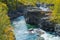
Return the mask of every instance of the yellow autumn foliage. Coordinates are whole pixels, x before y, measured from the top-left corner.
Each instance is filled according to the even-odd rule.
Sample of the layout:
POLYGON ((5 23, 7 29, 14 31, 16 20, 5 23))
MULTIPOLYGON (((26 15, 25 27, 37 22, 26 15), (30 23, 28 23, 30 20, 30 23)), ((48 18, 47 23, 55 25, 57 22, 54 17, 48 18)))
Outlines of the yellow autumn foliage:
POLYGON ((54 2, 53 0, 55 7, 54 5, 54 9, 52 15, 52 21, 57 22, 55 23, 60 23, 60 0, 55 0, 54 2))
POLYGON ((12 26, 10 26, 10 22, 9 18, 7 14, 8 10, 8 6, 7 8, 6 4, 0 2, 0 40, 13 40, 14 36, 13 38, 13 31, 8 29, 12 26))
POLYGON ((9 40, 15 40, 15 36, 13 32, 13 28, 10 26, 5 29, 6 38, 9 40))
POLYGON ((20 2, 24 4, 25 5, 26 5, 30 4, 35 6, 35 2, 36 4, 37 0, 17 0, 20 2))

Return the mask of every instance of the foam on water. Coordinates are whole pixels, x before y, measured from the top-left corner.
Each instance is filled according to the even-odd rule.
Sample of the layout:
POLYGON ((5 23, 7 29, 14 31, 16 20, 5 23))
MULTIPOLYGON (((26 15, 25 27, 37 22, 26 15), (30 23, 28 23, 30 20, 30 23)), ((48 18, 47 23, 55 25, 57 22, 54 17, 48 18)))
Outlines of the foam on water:
POLYGON ((27 36, 27 33, 25 36, 25 34, 27 30, 27 28, 25 20, 23 16, 18 17, 16 20, 13 21, 14 28, 14 31, 16 39, 17 40, 25 40, 27 36))
MULTIPOLYGON (((26 25, 25 18, 22 16, 21 16, 17 18, 11 23, 13 23, 15 36, 16 40, 37 40, 36 37, 37 39, 37 35, 35 34, 29 34, 27 30, 28 30, 26 25)), ((48 33, 43 30, 39 30, 45 33, 40 36, 42 37, 46 40, 60 40, 60 37, 56 36, 53 35, 48 33)))
POLYGON ((16 40, 36 40, 36 35, 34 34, 29 34, 27 30, 28 30, 26 24, 24 16, 21 16, 19 17, 12 22, 14 27, 14 31, 16 40))
POLYGON ((46 40, 60 40, 60 37, 58 36, 53 35, 46 32, 45 31, 43 35, 40 36, 42 37, 46 40))

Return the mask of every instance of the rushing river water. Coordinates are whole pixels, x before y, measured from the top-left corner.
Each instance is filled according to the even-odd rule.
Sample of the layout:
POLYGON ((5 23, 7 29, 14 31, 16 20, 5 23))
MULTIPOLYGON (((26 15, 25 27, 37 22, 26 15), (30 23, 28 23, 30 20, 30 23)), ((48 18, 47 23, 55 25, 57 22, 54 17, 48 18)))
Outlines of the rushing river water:
POLYGON ((28 32, 27 29, 28 31, 25 20, 23 16, 21 16, 19 17, 13 21, 14 31, 16 39, 17 40, 35 40, 36 39, 36 35, 34 33, 33 35, 26 32, 28 32))
POLYGON ((46 40, 60 40, 60 37, 58 36, 53 35, 44 31, 44 34, 40 36, 42 37, 46 40))
MULTIPOLYGON (((28 31, 25 20, 24 16, 19 16, 21 17, 16 18, 12 23, 14 27, 14 31, 16 40, 37 40, 38 36, 35 34, 29 34, 28 31)), ((44 34, 40 36, 44 38, 44 40, 60 40, 60 37, 56 36, 50 34, 45 32, 46 31, 41 30, 39 30, 44 32, 44 34)))

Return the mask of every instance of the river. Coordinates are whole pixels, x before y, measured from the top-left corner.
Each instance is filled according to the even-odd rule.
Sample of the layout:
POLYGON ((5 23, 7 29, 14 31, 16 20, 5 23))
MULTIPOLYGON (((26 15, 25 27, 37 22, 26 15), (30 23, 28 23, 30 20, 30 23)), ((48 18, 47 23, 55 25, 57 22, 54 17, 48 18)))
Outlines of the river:
MULTIPOLYGON (((37 40, 38 36, 35 34, 30 34, 28 33, 28 29, 26 24, 24 16, 21 16, 17 18, 13 21, 12 20, 12 24, 14 27, 14 32, 16 40, 37 40)), ((40 36, 44 38, 44 40, 60 40, 60 37, 56 36, 53 35, 48 33, 43 30, 39 30, 44 32, 45 33, 40 36)))

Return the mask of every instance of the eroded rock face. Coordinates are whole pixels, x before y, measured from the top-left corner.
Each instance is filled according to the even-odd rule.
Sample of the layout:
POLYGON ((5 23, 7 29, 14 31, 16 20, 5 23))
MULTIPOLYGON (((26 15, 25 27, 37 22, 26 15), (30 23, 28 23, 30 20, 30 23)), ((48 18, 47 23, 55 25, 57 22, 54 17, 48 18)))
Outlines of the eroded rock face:
POLYGON ((49 15, 45 15, 48 14, 48 13, 45 12, 45 11, 42 11, 41 10, 37 8, 36 10, 34 7, 33 9, 28 9, 26 15, 25 15, 26 21, 28 24, 31 24, 31 25, 37 25, 38 27, 44 29, 44 30, 49 30, 49 31, 51 30, 52 31, 55 29, 53 27, 51 27, 52 26, 52 23, 49 22, 49 21, 46 21, 47 18, 49 20, 49 15), (34 9, 35 9, 35 10, 34 9), (50 29, 51 28, 51 29, 50 29))
POLYGON ((60 24, 56 24, 55 29, 56 34, 60 36, 60 24))
POLYGON ((20 8, 17 9, 18 9, 12 12, 12 13, 9 13, 9 16, 11 20, 14 20, 16 18, 20 16, 24 16, 27 24, 31 24, 31 25, 37 25, 37 27, 44 29, 44 30, 48 30, 49 31, 51 30, 51 31, 54 31, 54 27, 51 27, 53 25, 50 22, 46 22, 47 21, 41 20, 41 19, 44 19, 46 17, 47 19, 48 15, 46 15, 47 13, 43 11, 41 11, 39 8, 36 7, 36 9, 35 8, 32 8, 32 9, 30 8, 30 10, 29 9, 26 9, 26 7, 25 7, 25 10, 24 7, 21 6, 20 8), (22 10, 23 8, 24 10, 22 10), (21 7, 22 7, 22 8, 21 7), (34 10, 33 10, 34 9, 34 10), (32 10, 32 11, 31 10, 32 10))
POLYGON ((13 9, 9 10, 8 15, 10 18, 10 20, 13 20, 20 16, 23 16, 24 15, 24 11, 26 7, 25 5, 19 5, 19 8, 18 6, 16 10, 11 10, 13 9))
POLYGON ((41 16, 40 12, 36 13, 38 12, 30 12, 32 13, 28 12, 27 13, 26 18, 29 18, 25 21, 27 21, 27 23, 32 24, 36 24, 34 25, 38 24, 40 19, 40 14, 41 16))
POLYGON ((42 29, 49 32, 50 30, 50 32, 54 32, 54 24, 49 21, 46 20, 42 20, 42 24, 41 22, 42 26, 42 29))

